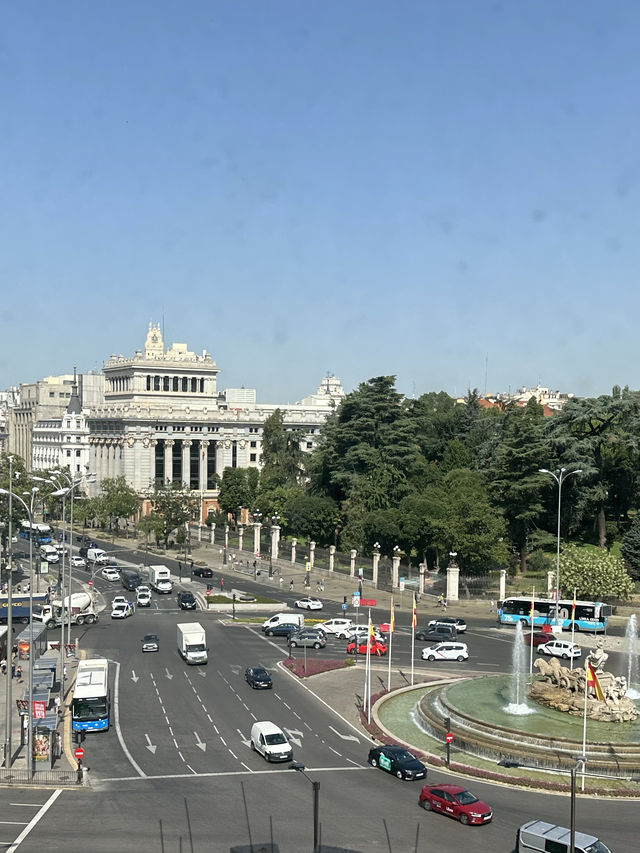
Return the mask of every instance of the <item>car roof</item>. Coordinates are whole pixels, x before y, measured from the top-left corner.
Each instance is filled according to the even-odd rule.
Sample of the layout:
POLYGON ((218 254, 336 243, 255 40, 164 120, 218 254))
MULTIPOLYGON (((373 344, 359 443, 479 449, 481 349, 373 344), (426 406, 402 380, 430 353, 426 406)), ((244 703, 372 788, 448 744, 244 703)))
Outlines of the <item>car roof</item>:
POLYGON ((146 636, 145 634, 143 640, 157 640, 158 638, 159 637, 155 634, 147 634, 146 636))
POLYGON ((434 789, 442 790, 452 794, 456 794, 469 790, 461 786, 456 784, 448 783, 444 783, 440 784, 432 784, 426 787, 431 790, 434 789))

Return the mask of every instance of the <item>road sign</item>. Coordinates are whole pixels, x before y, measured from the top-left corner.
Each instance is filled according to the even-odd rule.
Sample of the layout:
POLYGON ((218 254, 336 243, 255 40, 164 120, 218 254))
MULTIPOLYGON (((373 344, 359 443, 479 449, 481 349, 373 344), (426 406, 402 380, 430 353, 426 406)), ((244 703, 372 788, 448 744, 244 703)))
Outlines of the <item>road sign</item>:
POLYGON ((91 578, 88 582, 88 585, 90 588, 93 587, 94 582, 91 578))
POLYGON ((79 747, 75 748, 73 753, 75 757, 77 760, 81 760, 84 756, 85 752, 83 748, 82 747, 79 747))
POLYGON ((453 742, 454 737, 452 733, 449 732, 445 734, 445 740, 448 744, 453 742))
POLYGON ((347 610, 348 606, 346 603, 343 603, 341 606, 342 610, 345 611, 347 610))
POLYGON ((352 601, 352 606, 355 608, 359 608, 361 603, 361 600, 359 596, 354 595, 352 601))
POLYGON ((361 606, 368 607, 375 607, 377 602, 376 599, 369 599, 361 598, 360 601, 361 606))

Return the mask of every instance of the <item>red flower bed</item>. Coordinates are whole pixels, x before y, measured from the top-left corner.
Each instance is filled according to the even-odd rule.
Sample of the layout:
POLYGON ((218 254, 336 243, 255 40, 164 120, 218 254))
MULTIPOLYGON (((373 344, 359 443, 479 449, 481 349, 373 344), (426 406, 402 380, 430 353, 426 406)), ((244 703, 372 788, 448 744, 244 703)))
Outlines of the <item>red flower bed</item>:
POLYGON ((298 658, 294 659, 286 659, 282 662, 284 666, 300 678, 309 677, 320 673, 343 668, 347 665, 344 661, 329 660, 325 660, 314 658, 308 658, 305 669, 304 659, 298 658))

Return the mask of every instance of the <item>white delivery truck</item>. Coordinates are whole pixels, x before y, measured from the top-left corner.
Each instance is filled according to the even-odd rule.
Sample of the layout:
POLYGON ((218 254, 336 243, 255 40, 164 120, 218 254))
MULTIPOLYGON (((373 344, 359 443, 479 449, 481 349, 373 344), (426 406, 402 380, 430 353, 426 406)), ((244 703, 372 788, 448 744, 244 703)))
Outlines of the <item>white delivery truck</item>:
POLYGON ((95 565, 106 565, 110 563, 110 556, 103 549, 97 548, 87 548, 87 559, 95 565))
POLYGON ((166 566, 160 565, 152 565, 148 567, 148 576, 149 584, 157 593, 172 593, 172 586, 170 570, 166 566))
POLYGON ((46 544, 41 546, 39 550, 40 555, 41 559, 42 559, 49 563, 59 563, 59 554, 57 548, 53 545, 46 544))
POLYGON ((70 616, 71 624, 81 625, 85 624, 92 624, 98 620, 98 616, 94 609, 91 596, 87 593, 73 593, 70 598, 65 596, 64 602, 55 599, 51 604, 34 605, 33 615, 34 621, 39 621, 45 623, 48 629, 60 626, 63 621, 63 613, 65 625, 70 616))
POLYGON ((206 634, 204 628, 197 622, 187 623, 177 624, 177 642, 178 650, 183 659, 189 664, 206 664, 208 660, 206 641, 206 634))
POLYGON ((269 629, 277 626, 281 624, 293 624, 298 625, 300 629, 305 628, 305 618, 303 613, 278 613, 264 621, 261 628, 265 634, 269 629))

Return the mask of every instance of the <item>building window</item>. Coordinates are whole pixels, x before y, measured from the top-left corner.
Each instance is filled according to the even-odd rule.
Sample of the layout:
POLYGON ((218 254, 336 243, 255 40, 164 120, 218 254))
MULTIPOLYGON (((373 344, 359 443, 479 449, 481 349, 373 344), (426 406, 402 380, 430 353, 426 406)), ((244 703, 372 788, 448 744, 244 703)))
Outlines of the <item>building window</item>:
POLYGON ((76 450, 75 454, 77 458, 81 456, 81 450, 76 450))
POLYGON ((66 451, 66 456, 69 457, 71 456, 71 452, 68 448, 66 451))
POLYGON ((256 462, 257 456, 257 454, 255 453, 251 453, 250 456, 250 461, 252 462, 256 462))
POLYGON ((179 382, 178 377, 173 377, 172 389, 174 392, 178 392, 179 388, 179 382))
POLYGON ((158 376, 154 376, 154 391, 159 391, 160 389, 160 377, 158 376))
POLYGON ((165 391, 169 391, 170 389, 170 378, 166 375, 163 379, 163 390, 165 391))
POLYGON ((250 443, 250 447, 252 448, 256 448, 257 446, 257 442, 255 441, 251 441, 250 443))
POLYGON ((151 376, 149 375, 147 375, 146 380, 146 390, 149 391, 151 390, 151 376))
POLYGON ((52 398, 55 396, 55 392, 49 392, 49 397, 52 398))
POLYGON ((192 378, 191 381, 191 392, 193 393, 197 393, 197 385, 198 381, 196 378, 192 378))
POLYGON ((200 386, 200 393, 204 393, 205 387, 205 383, 204 378, 202 378, 199 380, 200 386))
POLYGON ((188 390, 188 379, 185 377, 183 377, 181 383, 181 388, 182 392, 187 392, 188 390))
POLYGON ((307 449, 311 449, 313 446, 313 442, 307 442, 306 445, 307 449))

